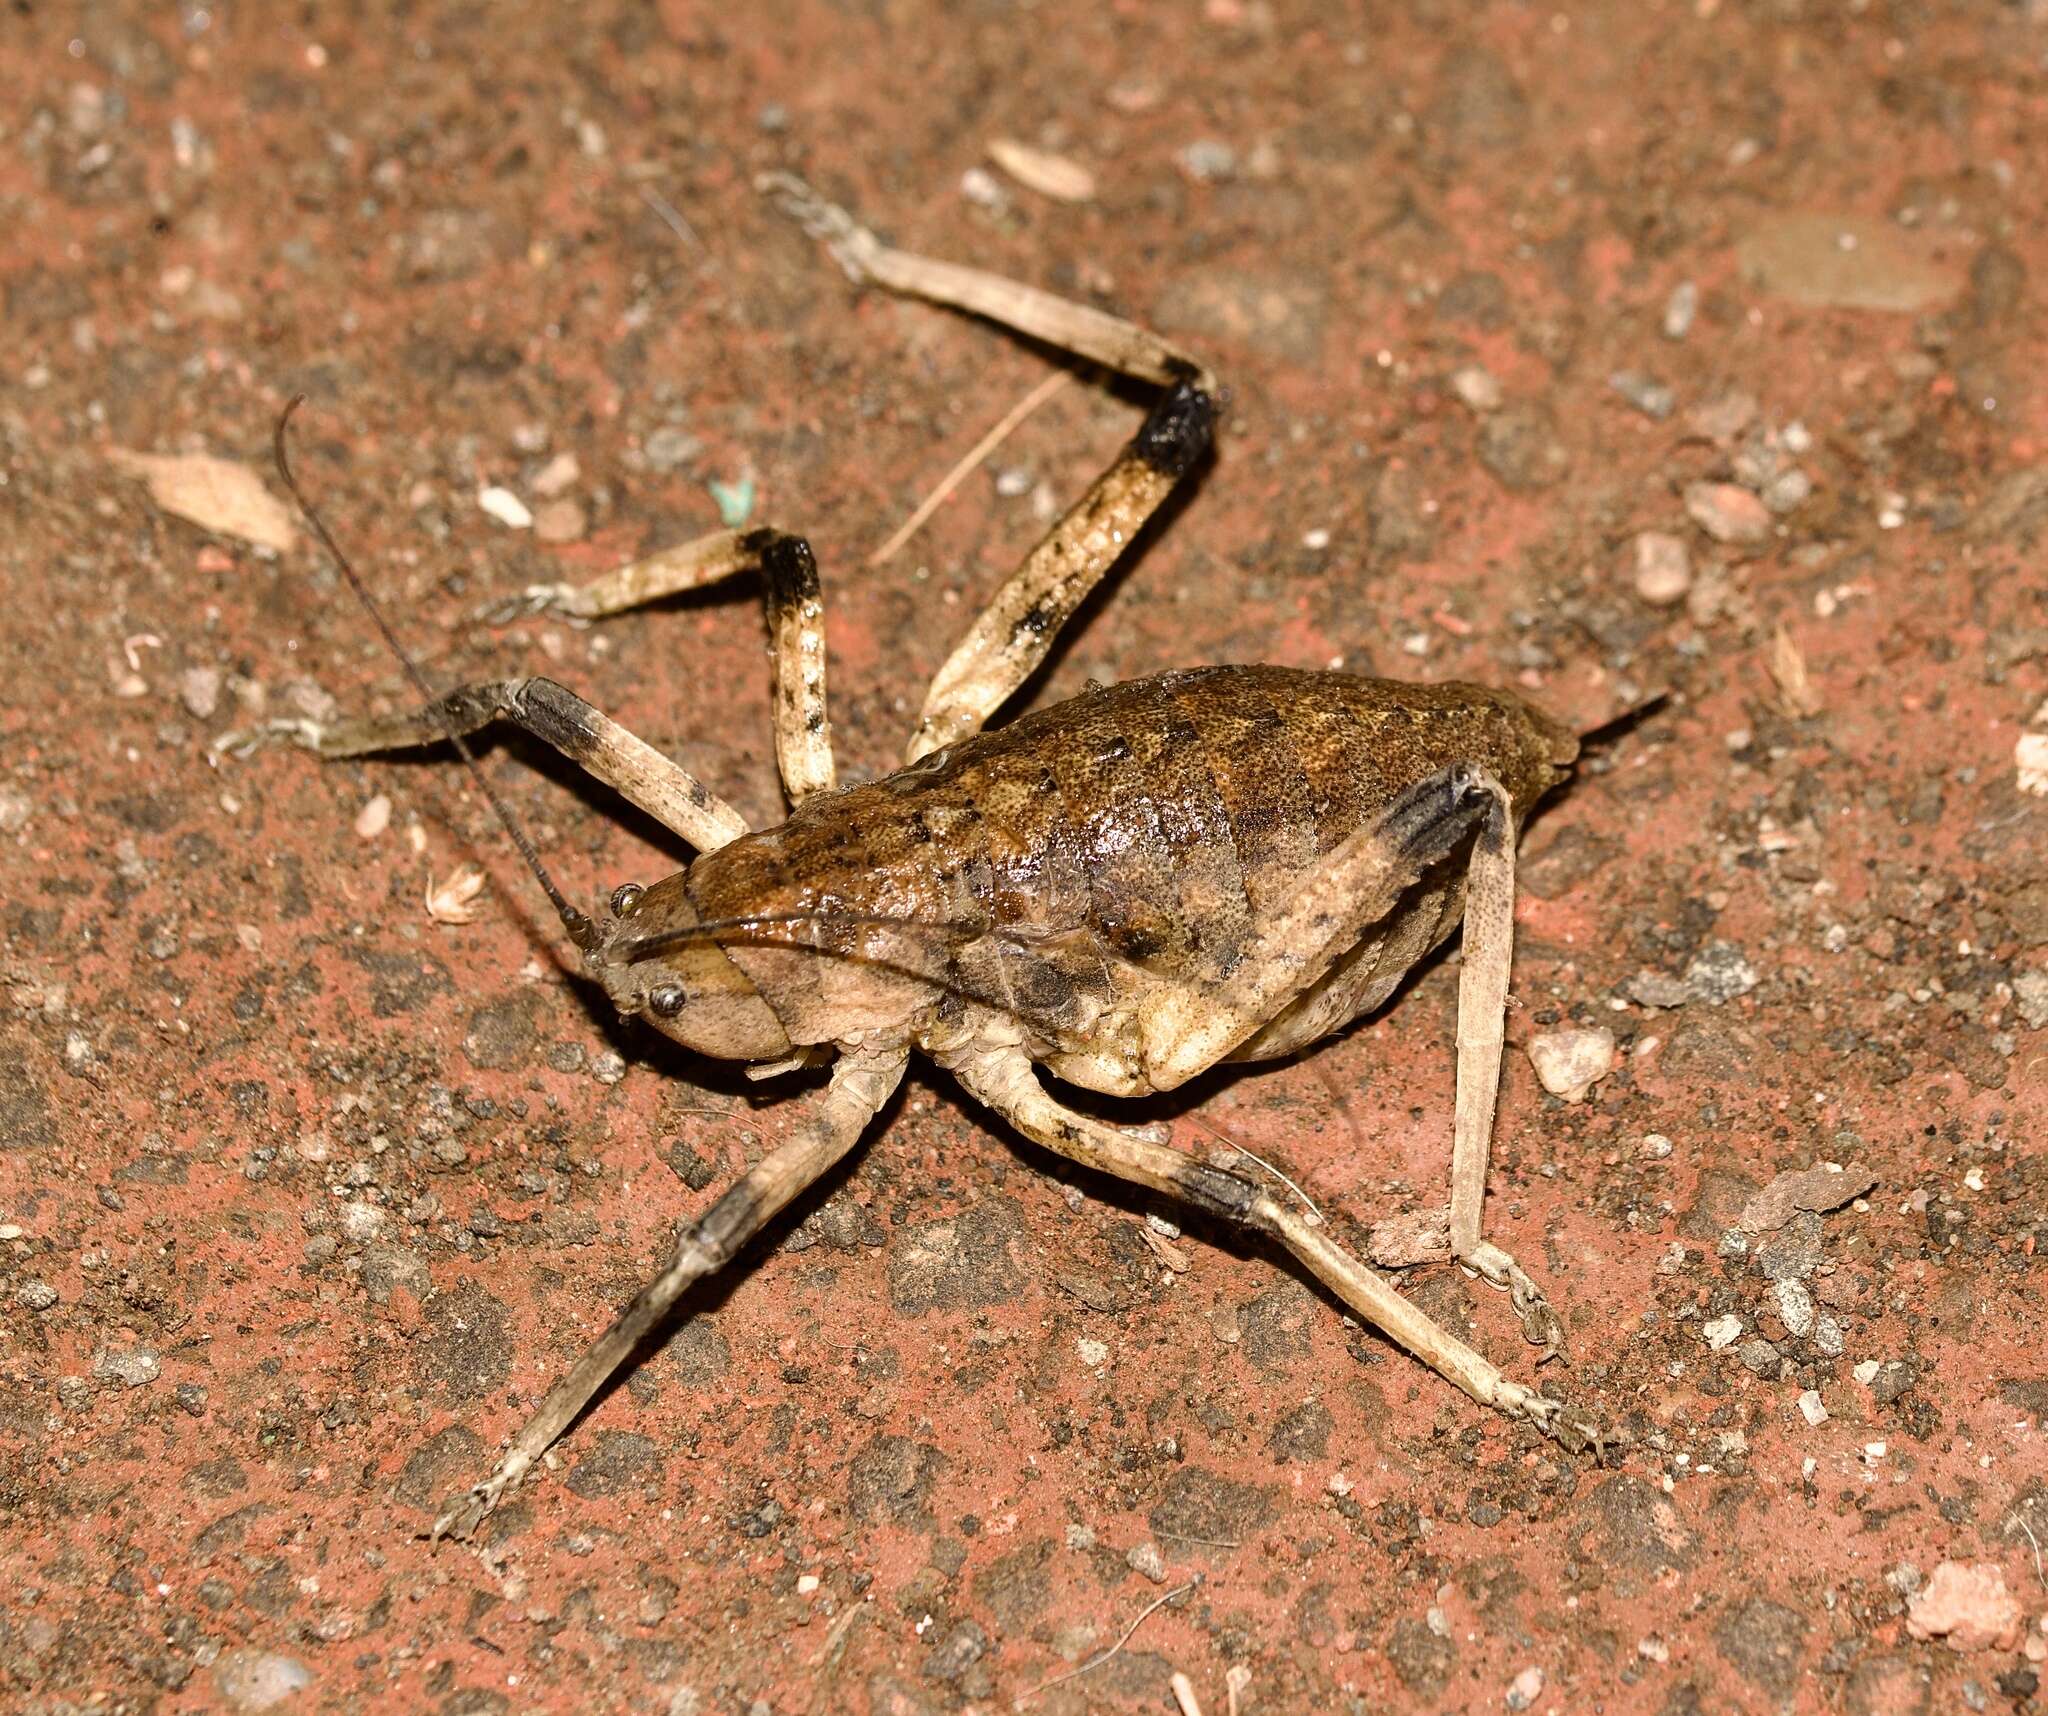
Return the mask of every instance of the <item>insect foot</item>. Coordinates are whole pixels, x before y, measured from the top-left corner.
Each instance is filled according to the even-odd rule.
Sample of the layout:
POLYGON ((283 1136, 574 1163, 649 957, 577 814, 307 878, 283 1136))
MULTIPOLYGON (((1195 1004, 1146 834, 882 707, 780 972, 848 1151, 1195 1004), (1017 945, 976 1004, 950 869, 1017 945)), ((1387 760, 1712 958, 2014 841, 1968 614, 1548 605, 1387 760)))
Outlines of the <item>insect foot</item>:
POLYGON ((435 1520, 427 1535, 430 1542, 449 1536, 459 1541, 468 1539, 495 1507, 505 1491, 516 1483, 533 1463, 531 1457, 516 1449, 507 1454, 490 1477, 451 1500, 435 1520))
POLYGON ((1607 1435, 1596 1422, 1571 1412, 1563 1401, 1536 1392, 1520 1384, 1504 1380, 1495 1389, 1492 1404, 1512 1417, 1518 1417, 1528 1422, 1574 1456, 1592 1451, 1598 1461, 1614 1439, 1607 1435))
POLYGON ((1464 1260, 1492 1285, 1509 1292, 1514 1310, 1529 1344, 1546 1348, 1546 1355, 1563 1353, 1563 1323, 1545 1296, 1512 1256, 1491 1243, 1482 1242, 1464 1260))

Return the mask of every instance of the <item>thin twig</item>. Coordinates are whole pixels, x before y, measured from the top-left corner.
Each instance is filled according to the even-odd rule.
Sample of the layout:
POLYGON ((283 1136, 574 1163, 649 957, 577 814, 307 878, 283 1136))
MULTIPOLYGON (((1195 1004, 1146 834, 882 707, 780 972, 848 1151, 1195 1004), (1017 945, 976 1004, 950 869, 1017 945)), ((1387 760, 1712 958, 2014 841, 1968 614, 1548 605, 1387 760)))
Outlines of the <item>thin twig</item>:
POLYGON ((1058 370, 1049 375, 1027 394, 955 465, 891 537, 870 555, 866 564, 871 568, 880 566, 894 556, 967 477, 1032 413, 1073 378, 1070 371, 1058 370))
POLYGON ((1199 1574, 1187 1582, 1161 1595, 1144 1608, 1114 1644, 1079 1666, 1042 1682, 1016 1697, 1012 1708, 1021 1708, 1026 1701, 1056 1686, 1081 1677, 1100 1667, 1121 1652, 1145 1621, 1161 1607, 1195 1589, 1203 1580, 1199 1574))
POLYGON ((810 1658, 809 1667, 818 1668, 827 1662, 863 1611, 865 1603, 860 1600, 850 1604, 834 1623, 818 1651, 810 1658))
POLYGON ((1204 1716, 1192 1684, 1187 1675, 1176 1670, 1170 1677, 1169 1684, 1171 1690, 1183 1716, 1204 1716))
POLYGON ((1242 1542, 1235 1540, 1219 1540, 1200 1537, 1155 1527, 1155 1535, 1170 1538, 1176 1541, 1211 1547, 1226 1549, 1237 1549, 1242 1547, 1242 1542))
POLYGON ((641 186, 640 191, 641 198, 673 232, 693 248, 700 251, 704 249, 702 241, 686 219, 670 202, 649 186, 641 186))
POLYGON ((2042 1549, 2038 1538, 2020 1510, 2016 1509, 2008 1518, 2006 1535, 2011 1536, 2011 1527, 2017 1525, 2027 1538, 2032 1547, 2038 1581, 2048 1586, 2048 1575, 2044 1575, 2042 1549))

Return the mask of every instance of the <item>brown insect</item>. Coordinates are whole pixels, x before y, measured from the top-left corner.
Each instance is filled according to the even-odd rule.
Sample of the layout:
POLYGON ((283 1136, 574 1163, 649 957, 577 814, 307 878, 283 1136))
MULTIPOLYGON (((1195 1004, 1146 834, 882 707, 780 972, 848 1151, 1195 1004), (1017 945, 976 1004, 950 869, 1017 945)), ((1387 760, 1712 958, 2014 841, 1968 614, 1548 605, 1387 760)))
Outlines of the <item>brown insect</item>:
MULTIPOLYGON (((1261 666, 1197 668, 1098 689, 989 733, 982 726, 1039 665, 1059 628, 1210 445, 1220 397, 1212 375, 1179 349, 1126 322, 990 275, 893 250, 791 180, 770 184, 858 279, 969 311, 1164 390, 1135 439, 1004 585, 933 682, 902 770, 872 784, 835 791, 818 573, 804 540, 775 530, 719 533, 581 586, 535 587, 512 606, 596 618, 744 572, 761 572, 775 651, 777 760, 794 811, 780 827, 754 832, 695 777, 561 686, 538 678, 469 686, 435 699, 407 661, 427 708, 394 718, 273 728, 331 758, 453 740, 500 718, 518 722, 692 844, 700 856, 653 887, 622 886, 596 921, 564 899, 480 772, 476 775, 613 1003, 696 1051, 773 1071, 830 1059, 830 1083, 788 1138, 681 1231, 672 1259, 539 1404, 491 1476, 448 1507, 433 1532, 466 1534, 568 1426, 693 1282, 716 1270, 852 1148, 921 1050, 1012 1126, 1059 1155, 1277 1240, 1348 1306, 1475 1398, 1579 1447, 1593 1431, 1426 1317, 1309 1214, 1247 1176, 1173 1149, 1161 1127, 1116 1127, 1063 1104, 1034 1071, 1113 1097, 1168 1091, 1219 1062, 1283 1057, 1381 1005, 1422 956, 1465 921, 1448 1234, 1450 1255, 1510 1292, 1531 1341, 1554 1346, 1557 1319, 1515 1259, 1480 1234, 1511 952, 1516 830, 1579 754, 1574 733, 1509 693, 1460 684, 1418 685, 1261 666)), ((308 517, 353 584, 356 577, 308 506, 308 517)), ((304 507, 286 461, 280 420, 278 466, 304 507)))

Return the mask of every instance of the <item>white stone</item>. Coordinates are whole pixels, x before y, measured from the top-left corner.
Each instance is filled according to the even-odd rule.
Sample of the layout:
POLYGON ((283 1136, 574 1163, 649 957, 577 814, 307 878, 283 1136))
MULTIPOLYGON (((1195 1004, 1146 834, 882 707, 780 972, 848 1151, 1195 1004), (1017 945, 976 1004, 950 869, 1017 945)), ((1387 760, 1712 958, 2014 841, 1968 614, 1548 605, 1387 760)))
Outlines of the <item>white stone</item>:
POLYGON ((1613 1070, 1617 1042, 1614 1033, 1605 1027, 1569 1029, 1545 1033, 1530 1040, 1525 1051, 1545 1089, 1569 1103, 1580 1102, 1594 1084, 1613 1070))
POLYGON ((519 497, 501 486, 491 485, 480 489, 477 503, 487 515, 510 528, 523 530, 531 527, 533 520, 532 512, 519 497))

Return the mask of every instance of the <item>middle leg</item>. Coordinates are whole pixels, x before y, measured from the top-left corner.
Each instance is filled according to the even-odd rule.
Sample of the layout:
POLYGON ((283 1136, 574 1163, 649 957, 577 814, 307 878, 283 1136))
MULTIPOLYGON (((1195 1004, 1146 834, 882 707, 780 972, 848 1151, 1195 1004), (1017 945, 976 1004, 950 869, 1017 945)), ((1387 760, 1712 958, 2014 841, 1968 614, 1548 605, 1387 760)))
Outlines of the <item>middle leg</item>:
POLYGON ((532 585, 515 598, 486 605, 479 617, 497 624, 526 613, 543 612, 585 619, 606 617, 758 569, 761 573, 776 676, 774 727, 780 773, 792 803, 833 787, 836 779, 827 708, 827 672, 821 587, 814 553, 805 538, 771 528, 721 531, 666 550, 579 585, 563 583, 532 585))

